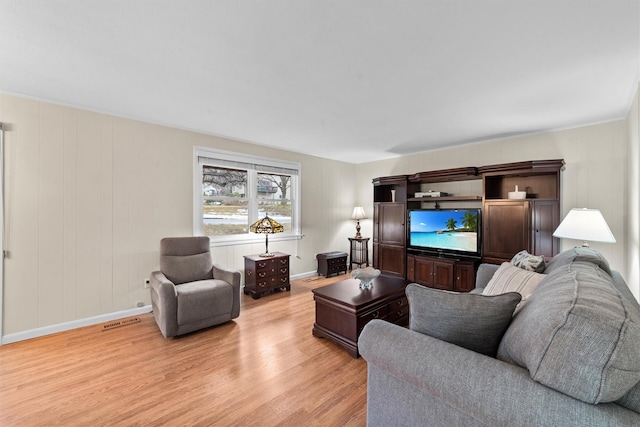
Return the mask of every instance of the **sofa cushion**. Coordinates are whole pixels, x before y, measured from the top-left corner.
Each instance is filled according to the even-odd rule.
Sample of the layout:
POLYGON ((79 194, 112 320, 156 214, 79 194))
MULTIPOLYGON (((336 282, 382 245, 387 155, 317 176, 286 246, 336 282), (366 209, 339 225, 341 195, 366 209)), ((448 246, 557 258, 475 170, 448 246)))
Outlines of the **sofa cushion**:
POLYGON ((528 368, 532 379, 582 401, 593 404, 614 401, 620 398, 634 386, 640 379, 640 315, 613 286, 613 279, 600 268, 598 263, 575 261, 553 269, 542 281, 523 307, 514 317, 500 344, 497 358, 528 368))
POLYGON ((511 260, 511 264, 522 269, 539 273, 542 273, 545 269, 545 259, 543 255, 538 256, 530 254, 526 250, 522 250, 515 255, 511 260))
POLYGON ((517 305, 516 311, 520 310, 528 298, 534 291, 540 282, 544 279, 545 275, 523 269, 515 266, 507 262, 503 262, 482 292, 483 295, 497 295, 509 292, 518 292, 522 297, 522 301, 517 305))
POLYGON ((495 356, 500 341, 511 320, 514 309, 521 299, 520 294, 514 292, 493 296, 487 296, 476 294, 468 294, 445 291, 429 288, 416 284, 409 284, 406 289, 410 310, 410 329, 489 356, 495 356))
POLYGON ((562 252, 551 259, 546 265, 544 272, 545 274, 549 274, 557 269, 567 265, 569 265, 575 261, 592 263, 600 268, 608 274, 611 275, 611 270, 608 261, 599 252, 587 247, 576 247, 562 252))
POLYGON ((624 396, 616 401, 616 403, 626 408, 634 411, 640 413, 640 381, 635 386, 630 389, 624 396))

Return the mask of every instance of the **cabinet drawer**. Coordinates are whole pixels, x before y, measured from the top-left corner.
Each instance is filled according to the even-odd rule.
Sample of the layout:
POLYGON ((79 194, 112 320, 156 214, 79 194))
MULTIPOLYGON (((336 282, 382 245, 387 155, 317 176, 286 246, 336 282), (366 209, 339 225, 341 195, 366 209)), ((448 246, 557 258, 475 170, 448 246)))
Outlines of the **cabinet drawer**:
POLYGON ((362 315, 358 317, 358 334, 360 333, 366 324, 370 321, 374 319, 384 319, 387 317, 388 309, 388 305, 385 305, 362 315))
POLYGON ((263 280, 258 280, 255 285, 255 290, 258 291, 264 291, 268 289, 269 289, 269 280, 267 279, 261 279, 263 280))
POLYGON ((342 263, 344 264, 333 265, 328 268, 329 273, 336 273, 342 271, 346 271, 346 264, 342 263))
POLYGON ((338 258, 328 259, 328 263, 330 267, 333 266, 341 266, 346 265, 346 257, 340 257, 338 258))
POLYGON ((256 271, 260 271, 267 270, 269 265, 269 261, 265 260, 266 261, 258 261, 254 263, 255 269, 256 271))
POLYGON ((288 266, 280 266, 277 271, 277 275, 283 276, 286 275, 288 276, 289 272, 289 270, 288 266))
POLYGON ((278 266, 283 267, 287 267, 288 269, 289 263, 289 257, 285 257, 277 259, 277 262, 278 266))
POLYGON ((408 298, 404 297, 389 304, 388 305, 388 309, 387 320, 391 322, 395 322, 403 317, 408 316, 409 312, 409 308, 407 299, 408 298))

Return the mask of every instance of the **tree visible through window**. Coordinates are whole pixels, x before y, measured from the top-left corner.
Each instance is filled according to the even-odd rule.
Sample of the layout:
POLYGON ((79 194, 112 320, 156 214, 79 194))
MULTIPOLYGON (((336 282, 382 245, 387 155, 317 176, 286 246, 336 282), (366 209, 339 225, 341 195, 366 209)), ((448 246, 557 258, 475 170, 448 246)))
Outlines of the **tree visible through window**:
POLYGON ((202 233, 215 239, 236 237, 236 239, 248 234, 250 224, 267 215, 283 225, 286 233, 297 233, 297 206, 296 193, 298 169, 270 165, 268 159, 264 159, 260 162, 249 163, 245 161, 229 160, 229 153, 225 153, 227 158, 218 159, 198 154, 199 180, 197 184, 201 189, 200 203, 195 203, 200 213, 202 233))

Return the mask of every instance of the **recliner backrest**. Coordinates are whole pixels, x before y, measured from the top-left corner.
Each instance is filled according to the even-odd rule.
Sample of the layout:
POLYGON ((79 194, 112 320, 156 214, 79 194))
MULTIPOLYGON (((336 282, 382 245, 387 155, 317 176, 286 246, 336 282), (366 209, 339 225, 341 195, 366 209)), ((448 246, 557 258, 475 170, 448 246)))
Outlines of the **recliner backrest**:
POLYGON ((208 237, 197 236, 195 237, 181 237, 163 238, 160 243, 160 269, 170 281, 177 285, 184 283, 213 278, 213 265, 210 253, 210 243, 208 237))

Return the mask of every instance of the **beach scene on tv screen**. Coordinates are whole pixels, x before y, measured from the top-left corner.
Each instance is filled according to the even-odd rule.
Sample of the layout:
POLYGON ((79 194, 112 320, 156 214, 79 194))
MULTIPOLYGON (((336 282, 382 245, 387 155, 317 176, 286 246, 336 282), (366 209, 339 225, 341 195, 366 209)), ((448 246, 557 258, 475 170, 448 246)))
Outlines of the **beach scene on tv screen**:
POLYGON ((414 246, 471 252, 477 252, 478 226, 478 218, 477 211, 470 210, 448 211, 437 211, 415 211, 411 212, 410 240, 411 246, 414 246))

